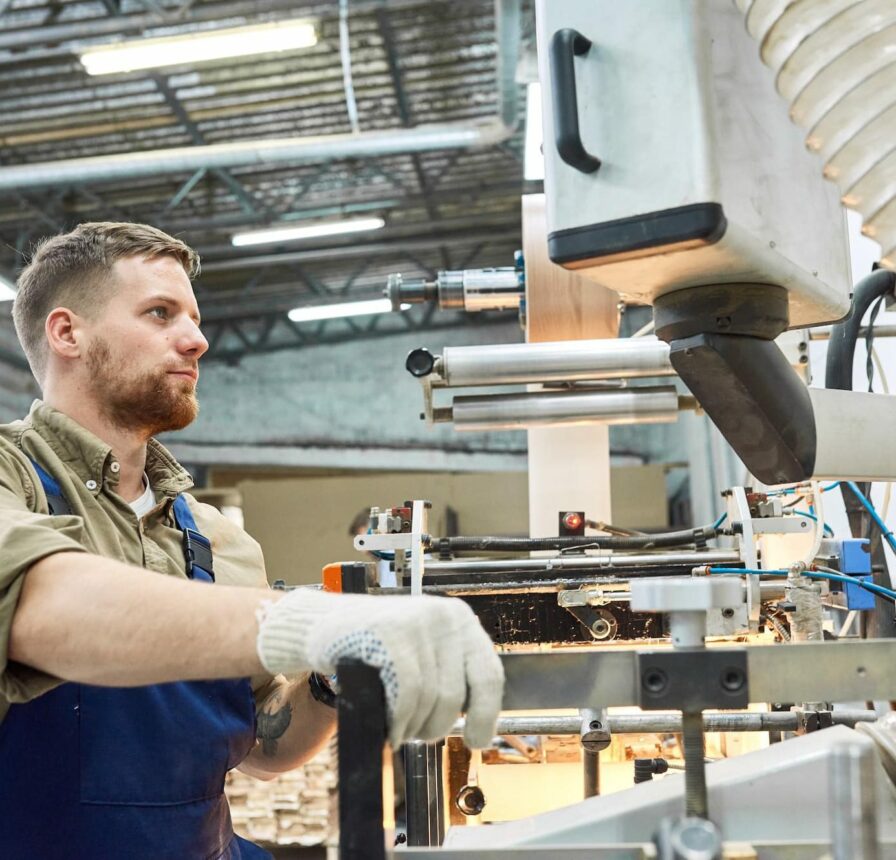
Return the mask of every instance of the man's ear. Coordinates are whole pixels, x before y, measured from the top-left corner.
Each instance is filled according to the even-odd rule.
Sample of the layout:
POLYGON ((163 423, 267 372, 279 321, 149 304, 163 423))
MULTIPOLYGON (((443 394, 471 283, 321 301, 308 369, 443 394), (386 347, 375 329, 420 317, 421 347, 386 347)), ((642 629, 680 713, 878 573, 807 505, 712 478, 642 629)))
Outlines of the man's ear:
POLYGON ((48 315, 45 322, 45 332, 51 352, 63 358, 74 359, 82 356, 86 347, 84 339, 83 320, 79 315, 67 308, 60 307, 52 310, 48 315))

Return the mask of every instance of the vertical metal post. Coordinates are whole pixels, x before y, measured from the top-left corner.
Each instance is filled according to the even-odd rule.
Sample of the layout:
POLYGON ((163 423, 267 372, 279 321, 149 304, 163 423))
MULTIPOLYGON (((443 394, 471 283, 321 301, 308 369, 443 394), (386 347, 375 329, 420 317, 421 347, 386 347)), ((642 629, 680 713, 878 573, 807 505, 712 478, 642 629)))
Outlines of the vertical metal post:
POLYGON ((441 844, 444 837, 444 811, 442 777, 442 748, 445 742, 429 743, 421 741, 410 741, 404 746, 405 756, 407 831, 408 846, 432 846, 441 844))
POLYGON ((340 693, 338 700, 338 753, 340 860, 386 860, 385 835, 383 821, 382 758, 386 735, 386 712, 384 692, 377 669, 355 660, 342 660, 338 666, 340 693))
POLYGON ((705 768, 705 755, 703 717, 701 712, 691 713, 683 712, 682 717, 682 743, 685 762, 685 787, 686 817, 708 818, 708 807, 705 768))
POLYGON ((830 790, 829 795, 829 816, 831 823, 832 860, 878 860, 879 856, 876 827, 875 776, 875 758, 869 744, 849 743, 836 747, 832 752, 829 767, 830 790))
POLYGON ((596 796, 600 794, 600 774, 599 753, 583 749, 583 764, 584 786, 583 794, 585 798, 596 796))
POLYGON ((405 772, 405 787, 406 795, 405 810, 407 822, 408 846, 425 846, 429 844, 429 810, 426 775, 427 765, 426 744, 420 741, 410 741, 403 745, 405 772))
POLYGON ((427 768, 429 803, 430 845, 438 846, 443 843, 445 826, 444 819, 443 755, 444 740, 427 744, 428 754, 428 764, 427 768))
POLYGON ((584 779, 583 794, 585 798, 595 796, 600 793, 600 766, 599 753, 610 745, 610 736, 606 714, 596 709, 587 708, 580 711, 581 717, 580 736, 583 752, 583 775, 584 779))

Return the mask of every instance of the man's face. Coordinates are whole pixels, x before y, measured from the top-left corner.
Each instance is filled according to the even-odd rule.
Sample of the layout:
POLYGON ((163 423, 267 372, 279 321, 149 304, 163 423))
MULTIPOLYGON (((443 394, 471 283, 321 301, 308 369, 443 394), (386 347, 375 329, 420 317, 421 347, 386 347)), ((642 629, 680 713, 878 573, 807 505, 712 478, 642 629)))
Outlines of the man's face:
POLYGON ((199 329, 199 314, 191 284, 181 264, 172 256, 149 259, 132 257, 117 261, 112 268, 115 281, 110 299, 97 319, 89 324, 90 342, 87 351, 88 384, 107 420, 119 427, 149 436, 185 427, 195 419, 199 408, 195 393, 198 376, 198 361, 209 346, 199 329))

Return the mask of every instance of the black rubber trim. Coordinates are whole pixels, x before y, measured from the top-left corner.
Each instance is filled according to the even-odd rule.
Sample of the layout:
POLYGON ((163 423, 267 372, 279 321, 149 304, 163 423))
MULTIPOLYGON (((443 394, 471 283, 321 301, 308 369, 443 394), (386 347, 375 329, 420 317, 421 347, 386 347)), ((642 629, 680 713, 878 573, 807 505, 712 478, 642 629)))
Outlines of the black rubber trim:
POLYGON ((698 203, 616 220, 553 232, 548 237, 549 256, 553 262, 563 265, 573 263, 581 264, 610 257, 621 259, 640 256, 648 249, 674 250, 675 246, 690 247, 713 244, 721 239, 728 227, 722 206, 717 203, 698 203))

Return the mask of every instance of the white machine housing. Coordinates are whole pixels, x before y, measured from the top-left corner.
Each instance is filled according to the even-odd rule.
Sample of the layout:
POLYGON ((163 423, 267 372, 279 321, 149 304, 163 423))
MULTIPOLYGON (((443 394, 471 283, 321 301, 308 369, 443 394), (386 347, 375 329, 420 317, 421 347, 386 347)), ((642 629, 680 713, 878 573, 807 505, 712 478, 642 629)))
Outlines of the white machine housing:
POLYGON ((674 290, 708 284, 774 284, 788 289, 791 327, 810 325, 842 318, 848 312, 850 287, 845 220, 835 187, 818 180, 819 163, 804 147, 801 133, 794 126, 732 0, 637 0, 620 13, 618 0, 536 0, 539 69, 543 102, 545 177, 550 259, 618 292, 628 301, 652 303, 655 297, 674 290), (569 27, 593 43, 573 61, 581 145, 602 163, 590 173, 565 162, 558 151, 552 69, 556 70, 556 34, 569 27))

